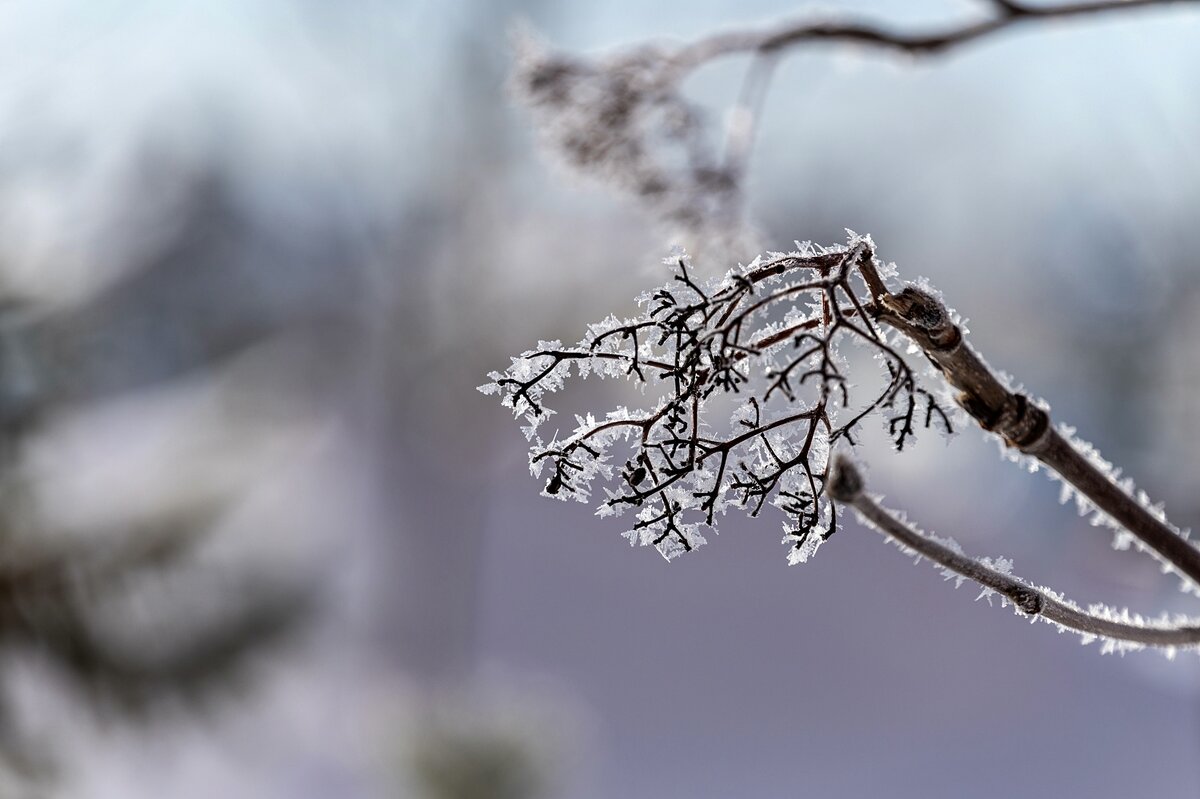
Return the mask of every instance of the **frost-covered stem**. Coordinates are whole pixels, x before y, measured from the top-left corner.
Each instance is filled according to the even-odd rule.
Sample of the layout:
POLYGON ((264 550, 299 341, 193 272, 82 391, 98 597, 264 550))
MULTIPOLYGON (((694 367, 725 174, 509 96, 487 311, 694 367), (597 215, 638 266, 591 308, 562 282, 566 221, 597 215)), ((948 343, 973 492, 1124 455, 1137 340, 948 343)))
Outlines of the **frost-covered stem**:
POLYGON ((1124 623, 1086 613, 1059 600, 1044 591, 960 553, 903 522, 866 493, 863 478, 856 466, 845 456, 836 456, 831 466, 828 491, 832 499, 852 507, 867 524, 913 552, 1004 596, 1026 615, 1037 616, 1083 634, 1157 647, 1185 647, 1200 644, 1200 626, 1146 626, 1124 623))
POLYGON ((1049 414, 1022 394, 1010 391, 964 340, 962 333, 941 301, 927 292, 910 286, 896 294, 888 293, 868 266, 864 274, 876 299, 874 310, 878 319, 900 330, 919 346, 952 386, 960 391, 956 401, 986 430, 999 435, 1008 445, 1039 460, 1087 497, 1094 505, 1200 587, 1200 551, 1120 487, 1051 426, 1049 414))
POLYGON ((938 30, 919 32, 900 31, 873 23, 856 20, 807 20, 761 30, 724 32, 701 39, 682 48, 671 56, 672 66, 678 71, 687 71, 718 57, 742 53, 776 53, 801 44, 822 41, 841 41, 916 55, 931 55, 940 53, 1026 22, 1037 20, 1076 18, 1144 7, 1189 3, 1196 0, 1091 0, 1055 6, 1038 6, 1008 1, 992 0, 998 13, 989 17, 938 30))
POLYGON ((1050 430, 1041 448, 1033 454, 1091 500, 1094 505, 1173 565, 1196 585, 1200 585, 1200 550, 1153 515, 1140 503, 1117 486, 1111 478, 1101 472, 1056 430, 1050 430))

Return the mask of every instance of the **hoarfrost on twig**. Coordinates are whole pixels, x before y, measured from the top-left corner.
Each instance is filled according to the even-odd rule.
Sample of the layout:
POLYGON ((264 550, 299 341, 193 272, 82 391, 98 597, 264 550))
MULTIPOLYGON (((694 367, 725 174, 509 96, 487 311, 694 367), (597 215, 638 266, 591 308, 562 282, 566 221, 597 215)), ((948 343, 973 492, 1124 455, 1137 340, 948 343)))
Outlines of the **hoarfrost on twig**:
POLYGON ((950 431, 950 414, 878 328, 868 309, 875 299, 861 271, 870 270, 876 281, 880 268, 870 238, 851 234, 847 244, 827 248, 805 243, 788 253, 770 253, 715 280, 698 281, 685 254, 666 259, 674 280, 640 297, 642 313, 630 319, 608 318, 589 327, 587 335, 574 347, 547 340, 516 358, 479 390, 496 396, 522 420, 531 443, 530 472, 544 480, 543 496, 589 502, 594 482, 604 483, 598 515, 617 517, 630 510, 634 520, 624 533, 632 544, 653 545, 668 560, 697 547, 731 505, 757 515, 768 503, 784 513, 790 562, 805 562, 837 529, 837 515, 824 496, 830 449, 839 443, 854 444, 858 428, 868 416, 881 417, 895 446, 901 450, 912 441, 918 427, 938 426, 950 431), (573 431, 542 437, 541 426, 554 411, 545 403, 572 375, 627 379, 646 389, 655 402, 643 411, 620 407, 604 415, 578 415, 573 431), (855 403, 839 347, 848 340, 872 349, 882 366, 882 389, 855 403), (715 419, 730 404, 734 410, 728 418, 715 419))

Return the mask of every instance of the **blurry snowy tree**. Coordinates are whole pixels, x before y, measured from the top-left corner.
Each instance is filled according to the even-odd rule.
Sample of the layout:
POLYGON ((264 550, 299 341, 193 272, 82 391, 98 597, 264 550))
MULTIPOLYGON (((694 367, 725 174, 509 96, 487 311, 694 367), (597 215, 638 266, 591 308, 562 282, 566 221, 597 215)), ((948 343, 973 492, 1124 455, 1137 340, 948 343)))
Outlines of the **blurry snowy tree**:
MULTIPOLYGON (((95 709, 131 720, 148 720, 173 709, 192 708, 243 688, 258 660, 299 631, 313 608, 314 588, 289 557, 213 552, 211 534, 272 459, 271 449, 303 422, 302 372, 338 345, 336 307, 308 309, 308 318, 262 305, 265 298, 246 291, 242 268, 262 270, 250 242, 261 241, 218 176, 161 162, 156 168, 182 197, 172 234, 109 285, 66 307, 14 299, 0 313, 0 634, 0 654, 6 669, 30 664, 75 691, 95 709), (170 462, 126 468, 147 445, 138 435, 164 440, 170 462), (303 360, 282 358, 281 339, 319 333, 322 339, 303 360), (106 410, 132 402, 113 419, 106 410), (95 498, 93 485, 114 494, 95 498)), ((0 785, 47 776, 57 764, 47 742, 26 734, 15 711, 0 714, 0 785)))
MULTIPOLYGON (((867 419, 880 417, 896 449, 904 449, 919 428, 956 429, 969 420, 998 439, 1009 458, 1031 471, 1044 469, 1063 483, 1063 501, 1074 498, 1081 513, 1116 531, 1115 546, 1148 552, 1190 592, 1200 593, 1200 552, 1148 498, 1068 427, 1051 423, 1048 407, 993 371, 965 341, 961 320, 928 284, 896 286, 897 269, 879 259, 872 239, 852 233, 847 244, 828 247, 799 242, 791 253, 770 253, 704 281, 683 252, 668 259, 673 281, 639 297, 640 315, 593 324, 577 345, 543 340, 479 390, 499 397, 525 424, 532 472, 549 498, 590 501, 595 483, 603 486, 598 516, 633 515, 624 534, 632 544, 652 545, 668 560, 695 549, 730 506, 756 515, 769 503, 783 512, 790 561, 804 562, 837 531, 839 508, 846 505, 905 551, 931 560, 958 583, 969 578, 1023 614, 1103 642, 1103 652, 1160 646, 1169 653, 1200 645, 1200 622, 1166 615, 1152 620, 1097 604, 1084 608, 1012 575, 1008 559, 969 558, 955 542, 921 532, 865 492, 861 473, 846 454, 867 419), (554 412, 546 402, 573 375, 623 379, 637 386, 648 407, 578 415, 573 432, 542 437, 542 427, 554 412), (847 343, 867 350, 881 367, 875 387, 852 369, 847 343), (907 360, 923 354, 924 376, 907 360)), ((638 46, 600 60, 553 54, 527 34, 519 36, 516 95, 533 110, 547 146, 574 170, 628 193, 718 258, 748 237, 741 209, 745 166, 757 113, 775 60, 797 44, 835 40, 918 55, 934 55, 1019 25, 1168 5, 1164 0, 1115 0, 1046 6, 991 0, 983 17, 937 31, 909 33, 862 21, 818 20, 752 32, 726 32, 676 47, 638 46), (681 81, 700 64, 735 53, 753 56, 738 106, 732 111, 724 156, 715 157, 703 113, 681 94, 681 81)))

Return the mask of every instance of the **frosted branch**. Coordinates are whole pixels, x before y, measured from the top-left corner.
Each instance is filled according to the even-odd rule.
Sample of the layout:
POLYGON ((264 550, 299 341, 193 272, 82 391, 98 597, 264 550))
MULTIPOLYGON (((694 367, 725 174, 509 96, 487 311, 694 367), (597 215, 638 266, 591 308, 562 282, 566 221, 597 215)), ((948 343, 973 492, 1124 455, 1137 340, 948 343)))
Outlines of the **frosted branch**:
POLYGON ((1085 643, 1098 638, 1106 639, 1106 650, 1112 651, 1149 646, 1176 649, 1200 645, 1200 626, 1190 621, 1184 624, 1173 623, 1167 619, 1149 620, 1095 605, 1087 611, 1048 589, 1035 587, 997 567, 965 555, 952 541, 942 540, 920 531, 883 507, 865 492, 864 480, 858 469, 846 456, 834 456, 830 471, 828 491, 833 500, 853 507, 864 523, 891 539, 903 548, 938 564, 950 573, 976 582, 988 592, 999 594, 1022 614, 1043 620, 1083 635, 1085 643))
POLYGON ((928 291, 911 286, 894 295, 880 286, 876 285, 876 318, 904 332, 926 355, 958 393, 957 402, 984 430, 997 434, 1006 445, 1038 460, 1076 489, 1099 513, 1098 519, 1121 532, 1126 531, 1171 569, 1185 577, 1193 589, 1200 587, 1200 551, 1166 520, 1161 511, 1135 490, 1130 480, 1119 481, 1111 468, 1089 445, 1068 440, 1068 431, 1053 428, 1047 407, 1008 386, 965 341, 961 330, 942 301, 928 291))

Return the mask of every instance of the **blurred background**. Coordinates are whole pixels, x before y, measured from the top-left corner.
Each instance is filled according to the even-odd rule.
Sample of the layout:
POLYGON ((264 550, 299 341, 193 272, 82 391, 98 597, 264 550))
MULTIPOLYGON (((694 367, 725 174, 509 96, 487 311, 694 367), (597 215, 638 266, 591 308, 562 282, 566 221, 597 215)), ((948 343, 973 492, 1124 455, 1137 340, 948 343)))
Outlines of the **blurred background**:
MULTIPOLYGON (((707 0, 573 4, 548 0, 260 0, 47 0, 0 3, 0 460, 0 795, 20 797, 354 797, 638 799, 677 796, 1194 796, 1200 793, 1200 663, 1145 653, 1116 658, 977 602, 851 522, 809 565, 787 566, 779 518, 728 518, 710 546, 668 565, 653 550, 633 549, 586 507, 540 500, 526 467, 526 443, 508 413, 474 388, 538 339, 578 340, 588 321, 633 311, 633 297, 660 282, 659 261, 675 240, 623 196, 577 181, 539 151, 528 117, 506 93, 511 24, 524 19, 556 48, 586 54, 646 40, 674 41, 818 10, 864 14, 900 25, 946 25, 987 11, 971 0, 794 2, 707 0)), ((840 243, 846 227, 869 234, 906 277, 927 276, 971 322, 973 343, 1139 481, 1180 526, 1197 525, 1196 447, 1200 442, 1200 104, 1200 7, 1180 5, 1015 29, 931 61, 824 45, 794 51, 779 65, 747 170, 748 202, 763 249, 788 249, 794 239, 840 243)), ((871 487, 974 554, 1012 557, 1017 574, 1068 594, 1151 613, 1195 608, 1148 559, 1111 550, 1110 536, 1057 503, 1058 486, 1003 463, 994 443, 969 430, 946 443, 931 435, 901 457, 870 441, 871 487)), ((736 57, 699 70, 686 86, 719 122, 747 64, 736 57)), ((611 386, 587 385, 579 396, 596 411, 621 401, 611 386)))

